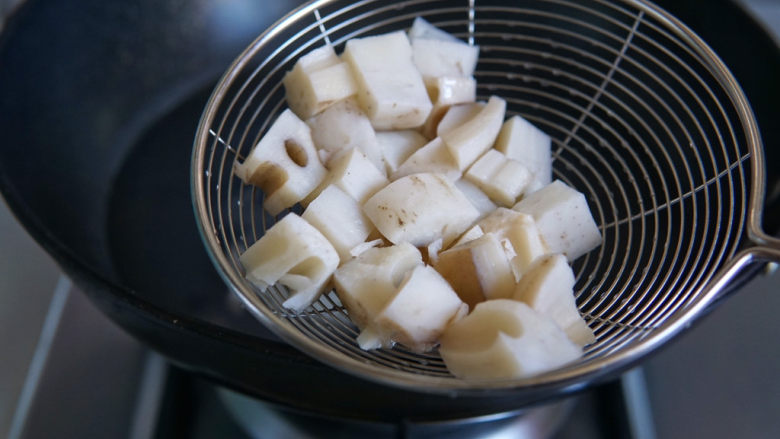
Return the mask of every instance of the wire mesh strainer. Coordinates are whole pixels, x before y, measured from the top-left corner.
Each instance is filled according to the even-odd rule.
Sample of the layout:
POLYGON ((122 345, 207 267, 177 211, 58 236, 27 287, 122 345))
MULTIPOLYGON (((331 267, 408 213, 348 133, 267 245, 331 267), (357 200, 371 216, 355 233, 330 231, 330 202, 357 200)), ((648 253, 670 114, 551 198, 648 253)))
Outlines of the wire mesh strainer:
POLYGON ((757 259, 780 259, 780 243, 760 230, 764 188, 763 150, 754 118, 740 87, 712 51, 681 23, 649 3, 638 1, 562 0, 395 1, 358 1, 317 1, 295 10, 264 33, 238 58, 218 84, 201 119, 193 152, 192 179, 196 214, 208 251, 224 279, 260 321, 293 346, 328 364, 369 379, 418 390, 447 391, 570 385, 625 367, 664 343, 699 316, 742 267, 757 259), (554 175, 585 194, 604 238, 602 246, 575 262, 577 304, 599 341, 587 347, 583 358, 570 366, 527 379, 475 384, 452 377, 436 353, 420 355, 399 347, 366 352, 356 346, 357 331, 332 291, 299 316, 282 308, 287 292, 275 286, 261 292, 244 279, 238 257, 277 220, 262 210, 263 194, 258 188, 244 185, 233 173, 234 164, 243 159, 285 107, 282 78, 300 56, 328 42, 340 50, 348 39, 408 28, 417 15, 481 49, 477 72, 479 100, 496 94, 507 100, 507 117, 518 113, 553 137, 554 175))

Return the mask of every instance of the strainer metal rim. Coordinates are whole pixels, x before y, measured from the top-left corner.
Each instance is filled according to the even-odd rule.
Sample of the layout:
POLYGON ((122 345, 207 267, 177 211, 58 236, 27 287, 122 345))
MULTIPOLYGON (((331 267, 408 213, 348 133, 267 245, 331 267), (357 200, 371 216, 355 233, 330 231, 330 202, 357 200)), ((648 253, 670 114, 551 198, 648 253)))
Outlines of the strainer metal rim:
POLYGON ((191 163, 191 187, 196 221, 207 251, 219 274, 234 294, 238 296, 251 313, 281 339, 318 360, 343 371, 374 381, 419 391, 456 394, 503 390, 561 388, 575 389, 602 376, 624 369, 655 350, 691 324, 718 296, 720 292, 741 269, 758 258, 780 260, 780 241, 763 232, 760 225, 765 186, 763 146, 752 110, 741 88, 729 70, 709 46, 684 24, 654 4, 641 0, 620 1, 664 23, 665 28, 690 45, 707 64, 732 100, 748 141, 750 166, 753 174, 750 184, 747 220, 747 238, 756 245, 734 255, 703 289, 690 306, 678 312, 638 343, 631 343, 606 358, 589 359, 576 365, 522 379, 482 382, 468 381, 425 375, 416 375, 405 371, 377 367, 347 356, 297 332, 286 330, 287 322, 279 316, 265 312, 255 301, 255 296, 247 297, 238 286, 245 280, 227 268, 231 263, 221 250, 215 233, 207 233, 209 213, 206 201, 207 194, 200 175, 204 168, 205 150, 209 140, 211 123, 216 115, 216 104, 226 95, 228 86, 235 80, 242 68, 262 46, 280 32, 285 23, 316 12, 333 0, 316 0, 301 6, 283 17, 259 36, 228 68, 211 95, 198 126, 191 163))

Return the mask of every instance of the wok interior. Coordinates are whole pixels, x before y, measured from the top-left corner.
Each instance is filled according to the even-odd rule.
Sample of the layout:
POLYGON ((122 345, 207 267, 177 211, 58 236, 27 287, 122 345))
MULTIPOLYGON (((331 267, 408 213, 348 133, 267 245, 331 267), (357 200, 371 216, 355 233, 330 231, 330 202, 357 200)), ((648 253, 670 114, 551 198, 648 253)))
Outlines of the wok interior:
POLYGON ((4 134, 0 152, 0 186, 11 207, 40 243, 84 286, 93 287, 95 277, 105 281, 101 297, 109 300, 126 292, 153 306, 255 335, 271 336, 242 310, 212 267, 197 232, 190 197, 189 174, 193 135, 212 88, 231 60, 265 28, 301 2, 285 1, 262 4, 253 1, 207 2, 142 1, 124 5, 89 0, 68 3, 25 1, 0 35, 0 128, 4 134))
POLYGON ((476 2, 472 34, 467 4, 456 7, 447 2, 424 1, 393 5, 372 1, 355 4, 336 1, 315 10, 304 10, 253 46, 231 80, 219 85, 224 97, 214 104, 198 140, 204 168, 192 171, 204 190, 203 232, 214 237, 211 250, 220 267, 260 317, 267 319, 304 351, 310 343, 339 353, 328 359, 344 367, 360 363, 376 370, 386 369, 447 379, 451 378, 437 354, 417 355, 401 348, 364 352, 355 345, 357 331, 332 292, 302 315, 292 316, 281 305, 287 292, 276 288, 261 292, 242 279, 238 255, 259 238, 275 219, 262 212, 263 193, 244 184, 231 173, 234 163, 249 152, 284 107, 281 78, 299 56, 329 40, 340 50, 347 39, 407 28, 417 15, 466 41, 471 37, 481 50, 477 68, 478 100, 494 94, 507 99, 507 117, 518 113, 553 137, 553 175, 585 194, 604 239, 602 246, 575 262, 577 305, 598 338, 575 368, 587 362, 607 361, 625 346, 646 341, 663 322, 695 301, 709 280, 733 256, 742 239, 751 173, 748 160, 751 152, 730 92, 721 80, 722 72, 684 37, 668 29, 653 10, 593 1, 556 1, 476 2))

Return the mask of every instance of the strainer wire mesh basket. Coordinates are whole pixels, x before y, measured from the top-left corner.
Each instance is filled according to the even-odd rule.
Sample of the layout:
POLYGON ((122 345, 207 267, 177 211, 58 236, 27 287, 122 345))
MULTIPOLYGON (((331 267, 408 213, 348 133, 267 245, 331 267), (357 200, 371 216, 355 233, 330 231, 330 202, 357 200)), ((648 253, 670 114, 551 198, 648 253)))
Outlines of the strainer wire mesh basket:
POLYGON ((574 384, 630 365, 684 328, 713 300, 735 272, 758 256, 778 259, 777 242, 762 232, 759 223, 764 177, 762 147, 752 112, 735 80, 708 47, 679 22, 651 4, 639 1, 564 0, 490 1, 397 1, 316 1, 295 10, 259 37, 232 65, 214 91, 199 126, 193 156, 193 191, 196 213, 207 248, 221 275, 258 319, 286 341, 330 365, 373 380, 409 388, 442 391, 574 384), (355 342, 358 332, 333 291, 300 314, 289 313, 282 305, 288 293, 282 286, 259 290, 246 281, 238 257, 277 220, 262 209, 263 191, 244 184, 232 173, 235 163, 242 161, 285 107, 282 78, 300 56, 326 43, 340 51, 348 39, 408 28, 418 15, 467 42, 481 46, 477 70, 478 100, 495 94, 507 100, 507 117, 519 114, 553 137, 553 176, 584 193, 604 238, 602 246, 574 262, 577 306, 599 340, 586 348, 582 359, 562 369, 524 379, 474 383, 452 378, 437 353, 417 354, 401 347, 363 352, 355 342), (761 245, 739 252, 750 240, 761 245))

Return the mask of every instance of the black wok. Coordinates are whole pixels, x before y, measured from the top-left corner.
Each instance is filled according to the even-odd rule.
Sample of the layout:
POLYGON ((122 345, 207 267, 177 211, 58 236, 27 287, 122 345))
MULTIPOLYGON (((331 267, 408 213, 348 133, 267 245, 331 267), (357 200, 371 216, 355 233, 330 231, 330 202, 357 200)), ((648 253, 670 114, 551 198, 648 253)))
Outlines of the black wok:
MULTIPOLYGON (((457 398, 404 391, 364 381, 320 364, 276 339, 239 306, 213 269, 197 233, 189 193, 189 159, 196 126, 210 90, 229 63, 257 34, 299 2, 141 0, 134 2, 28 0, 11 16, 0 38, 0 191, 20 222, 103 311, 126 330, 185 369, 266 400, 327 415, 387 421, 403 419, 447 419, 514 410, 552 396, 528 391, 522 399, 488 394, 457 398)), ((780 109, 780 54, 776 45, 750 17, 728 0, 706 2, 667 0, 659 2, 705 38, 732 69, 752 103, 766 144, 769 191, 777 187, 780 161, 780 128, 772 121, 780 109)), ((768 200, 764 229, 776 233, 780 225, 776 199, 768 200)), ((730 286, 735 289, 756 272, 755 267, 730 286)))

